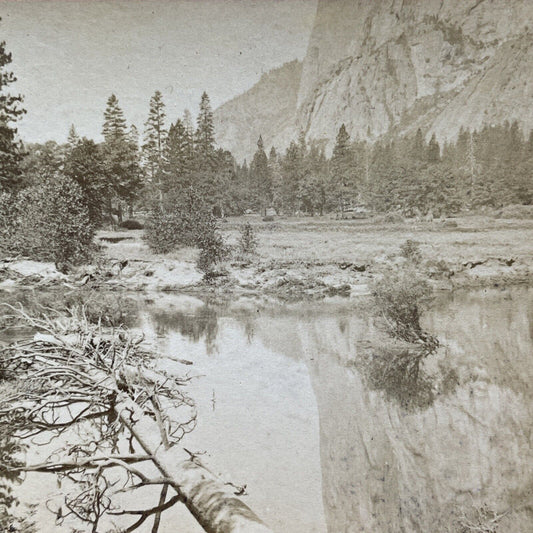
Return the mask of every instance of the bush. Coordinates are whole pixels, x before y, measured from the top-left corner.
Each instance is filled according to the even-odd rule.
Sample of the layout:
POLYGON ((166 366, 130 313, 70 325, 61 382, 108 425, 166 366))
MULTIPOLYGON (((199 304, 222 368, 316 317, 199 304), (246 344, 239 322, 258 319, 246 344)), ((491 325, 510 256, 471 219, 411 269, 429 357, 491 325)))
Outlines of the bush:
POLYGON ((385 321, 386 328, 391 336, 409 343, 416 343, 423 342, 428 351, 433 351, 436 347, 437 340, 423 330, 420 324, 420 320, 423 303, 428 299, 432 291, 426 279, 419 274, 413 266, 408 266, 403 268, 387 268, 371 284, 372 295, 376 309, 385 321))
POLYGON ((120 225, 120 227, 125 229, 132 230, 140 230, 144 228, 144 227, 142 223, 138 221, 133 219, 123 221, 120 225))
POLYGON ((504 207, 497 213, 496 217, 506 219, 533 219, 533 205, 522 205, 518 204, 516 205, 509 205, 504 207))
POLYGON ((16 232, 18 216, 18 203, 15 195, 6 193, 0 193, 0 253, 5 254, 16 253, 16 232))
POLYGON ((229 255, 229 249, 225 244, 222 237, 217 231, 216 222, 213 218, 207 230, 198 237, 198 244, 200 248, 200 253, 197 262, 197 266, 204 274, 204 278, 208 280, 214 278, 218 273, 217 268, 229 255))
POLYGON ((180 245, 191 246, 199 245, 201 237, 210 231, 210 226, 214 218, 207 205, 195 190, 191 189, 178 197, 169 196, 163 202, 159 201, 155 202, 146 221, 144 238, 151 249, 157 253, 167 253, 175 249, 180 245))
POLYGON ((15 198, 2 200, 9 210, 7 215, 3 217, 2 230, 3 247, 11 252, 25 255, 33 259, 53 261, 58 269, 65 270, 69 264, 82 263, 89 258, 94 249, 93 241, 95 230, 89 219, 89 212, 81 188, 73 181, 64 177, 60 177, 24 190, 15 198))
POLYGON ((422 260, 422 255, 420 249, 420 243, 407 239, 400 247, 400 255, 417 266, 422 260))
POLYGON ((257 236, 252 226, 248 221, 241 228, 240 232, 241 234, 238 243, 239 252, 243 254, 255 254, 258 244, 257 236))
POLYGON ((153 252, 161 254, 168 253, 176 248, 180 242, 180 235, 182 223, 179 213, 173 212, 167 212, 162 205, 154 205, 145 224, 145 231, 143 237, 153 252))

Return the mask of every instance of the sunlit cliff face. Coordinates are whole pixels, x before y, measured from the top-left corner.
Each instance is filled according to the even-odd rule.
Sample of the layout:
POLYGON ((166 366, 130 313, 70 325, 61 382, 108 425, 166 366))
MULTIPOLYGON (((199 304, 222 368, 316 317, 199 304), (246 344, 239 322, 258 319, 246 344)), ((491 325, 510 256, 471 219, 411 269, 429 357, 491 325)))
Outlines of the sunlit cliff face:
POLYGON ((328 151, 332 149, 339 127, 344 123, 352 139, 374 139, 392 130, 401 134, 415 132, 419 127, 429 138, 434 131, 439 141, 455 139, 461 128, 478 129, 483 125, 517 121, 526 132, 533 127, 533 85, 530 80, 533 69, 533 4, 528 0, 409 0, 320 0, 298 83, 286 73, 279 82, 284 91, 265 90, 276 77, 265 77, 247 94, 236 98, 220 114, 224 124, 218 135, 219 144, 231 146, 233 137, 257 139, 259 132, 269 132, 264 141, 282 150, 303 130, 308 140, 326 139, 328 151), (284 108, 285 122, 271 113, 273 93, 280 100, 275 109, 284 108), (248 116, 255 117, 252 126, 248 116))

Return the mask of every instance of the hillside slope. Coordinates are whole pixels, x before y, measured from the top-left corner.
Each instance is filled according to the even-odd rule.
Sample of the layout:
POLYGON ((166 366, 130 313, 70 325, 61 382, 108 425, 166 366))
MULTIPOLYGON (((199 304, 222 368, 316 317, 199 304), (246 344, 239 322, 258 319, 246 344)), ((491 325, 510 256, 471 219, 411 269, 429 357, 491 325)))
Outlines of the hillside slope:
POLYGON ((271 145, 284 146, 290 141, 294 128, 296 116, 296 106, 302 67, 302 62, 295 60, 263 75, 257 84, 244 94, 233 99, 214 111, 214 120, 216 139, 219 145, 230 150, 239 161, 245 158, 250 159, 256 149, 256 145, 259 135, 262 135, 265 145, 269 149, 271 145))

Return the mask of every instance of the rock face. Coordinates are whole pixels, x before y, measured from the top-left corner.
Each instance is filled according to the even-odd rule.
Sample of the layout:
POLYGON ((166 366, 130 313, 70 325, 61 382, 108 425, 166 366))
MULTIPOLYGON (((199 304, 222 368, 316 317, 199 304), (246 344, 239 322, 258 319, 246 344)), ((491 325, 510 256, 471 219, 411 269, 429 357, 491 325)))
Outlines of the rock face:
POLYGON ((247 157, 249 162, 255 152, 258 138, 261 134, 266 147, 275 146, 284 146, 289 143, 295 130, 297 100, 303 63, 295 60, 263 75, 258 83, 244 94, 235 98, 218 108, 214 114, 214 122, 217 141, 220 146, 231 151, 239 161, 247 157))
MULTIPOLYGON (((533 3, 529 0, 356 0, 319 0, 315 22, 301 72, 297 97, 286 93, 283 99, 285 120, 279 137, 275 135, 280 115, 263 115, 253 122, 253 131, 268 131, 269 139, 280 147, 303 129, 309 139, 327 139, 330 148, 340 125, 344 122, 352 137, 374 139, 390 131, 408 132, 420 127, 429 135, 434 131, 440 140, 454 138, 462 127, 477 128, 483 124, 517 120, 526 129, 533 128, 533 3), (290 102, 295 102, 295 109, 289 110, 290 102)), ((245 119, 251 100, 249 94, 271 93, 264 85, 275 81, 267 74, 252 90, 223 107, 225 129, 219 133, 219 143, 227 145, 231 133, 236 132, 235 139, 247 138, 251 128, 245 119)))

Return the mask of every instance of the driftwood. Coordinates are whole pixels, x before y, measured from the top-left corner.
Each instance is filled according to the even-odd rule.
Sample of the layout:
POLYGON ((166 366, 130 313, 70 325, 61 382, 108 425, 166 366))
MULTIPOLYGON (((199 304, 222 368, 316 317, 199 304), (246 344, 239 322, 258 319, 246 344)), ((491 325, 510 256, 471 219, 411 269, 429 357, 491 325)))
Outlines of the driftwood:
POLYGON ((182 391, 189 378, 171 376, 157 369, 153 355, 143 349, 141 339, 134 339, 123 329, 107 335, 101 329, 76 320, 36 320, 19 311, 26 323, 41 331, 32 339, 0 349, 0 381, 13 384, 0 393, 0 424, 8 424, 14 437, 26 438, 41 434, 56 437, 85 423, 98 430, 98 437, 65 450, 59 461, 56 456, 39 465, 12 466, 13 470, 55 473, 69 478, 81 487, 76 495, 65 494, 66 513, 60 508, 54 511, 62 519, 70 514, 91 525, 95 533, 102 516, 132 517, 136 520, 122 531, 134 531, 149 518, 154 517, 153 533, 158 530, 161 513, 178 502, 183 503, 207 533, 266 533, 270 531, 238 496, 244 492, 230 483, 225 483, 205 467, 196 455, 179 446, 182 436, 193 429, 196 421, 193 403, 182 391), (143 509, 121 509, 114 503, 113 496, 117 493, 135 490, 148 485, 160 486, 159 504, 143 509), (160 477, 150 479, 139 466, 150 461, 158 470, 160 477), (119 450, 119 435, 128 435, 129 447, 127 454, 119 450), (180 409, 188 412, 185 420, 179 421, 172 416, 180 409), (117 488, 117 469, 127 479, 117 488), (175 494, 168 498, 169 488, 175 494))

